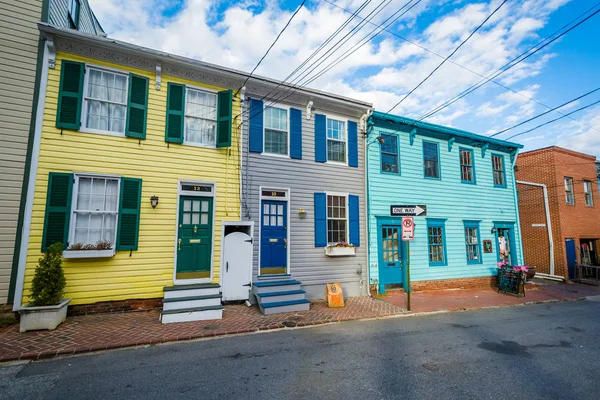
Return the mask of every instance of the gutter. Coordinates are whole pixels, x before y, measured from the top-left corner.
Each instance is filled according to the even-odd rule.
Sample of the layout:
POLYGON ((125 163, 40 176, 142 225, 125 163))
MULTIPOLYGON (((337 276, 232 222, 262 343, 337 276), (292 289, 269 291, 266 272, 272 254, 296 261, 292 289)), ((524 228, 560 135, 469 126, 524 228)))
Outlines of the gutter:
POLYGON ((248 77, 254 83, 261 83, 268 86, 277 87, 288 88, 312 97, 316 97, 348 107, 353 107, 362 110, 365 108, 371 109, 373 104, 357 100, 352 99, 342 96, 324 92, 319 90, 313 89, 287 84, 277 80, 257 75, 250 75, 249 73, 193 59, 155 50, 148 48, 104 37, 64 28, 56 27, 49 24, 40 22, 38 25, 39 30, 45 34, 82 41, 88 44, 105 47, 111 49, 125 51, 139 56, 177 65, 207 72, 218 73, 224 76, 241 81, 240 84, 248 77))
POLYGON ((553 238, 552 233, 550 211, 549 206, 548 193, 546 185, 544 184, 535 183, 523 181, 515 181, 519 184, 533 186, 537 187, 541 187, 543 191, 545 212, 546 216, 546 224, 548 233, 549 247, 550 270, 550 274, 542 274, 536 272, 536 276, 539 275, 541 276, 544 275, 548 277, 559 278, 564 282, 564 277, 561 277, 554 275, 555 271, 554 248, 553 238))
POLYGON ((28 176, 24 215, 21 235, 18 265, 13 307, 13 311, 17 312, 21 309, 24 286, 24 280, 29 243, 35 190, 42 132, 48 80, 50 51, 49 46, 54 45, 44 39, 43 52, 43 60, 41 66, 41 78, 39 84, 39 91, 35 113, 35 128, 33 141, 29 143, 32 150, 31 154, 29 176, 28 176))
POLYGON ((367 248, 366 276, 367 278, 367 293, 369 297, 373 297, 370 288, 370 257, 371 253, 370 242, 370 202, 369 177, 369 145, 375 142, 368 143, 369 135, 369 123, 373 110, 371 109, 367 111, 367 116, 365 120, 365 135, 364 140, 365 162, 365 205, 366 211, 365 215, 366 219, 366 236, 365 240, 367 248))

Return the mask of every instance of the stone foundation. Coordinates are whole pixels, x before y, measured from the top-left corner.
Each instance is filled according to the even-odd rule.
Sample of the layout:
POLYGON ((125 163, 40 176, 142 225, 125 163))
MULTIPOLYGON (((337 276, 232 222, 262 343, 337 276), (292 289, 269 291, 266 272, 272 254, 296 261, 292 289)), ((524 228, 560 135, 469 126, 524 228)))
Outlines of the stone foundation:
POLYGON ((119 313, 151 310, 156 309, 162 309, 162 298, 156 298, 154 299, 134 299, 118 301, 113 301, 101 302, 90 304, 69 306, 68 316, 110 313, 119 313))

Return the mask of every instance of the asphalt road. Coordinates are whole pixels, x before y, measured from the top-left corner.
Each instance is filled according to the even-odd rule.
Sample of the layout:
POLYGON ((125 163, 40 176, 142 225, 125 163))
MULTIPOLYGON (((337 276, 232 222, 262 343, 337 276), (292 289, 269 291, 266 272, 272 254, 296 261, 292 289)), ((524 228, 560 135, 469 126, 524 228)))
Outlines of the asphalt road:
POLYGON ((600 399, 600 299, 416 317, 353 322, 310 328, 116 351, 99 354, 0 367, 0 398, 5 399, 258 399, 476 399, 600 399))

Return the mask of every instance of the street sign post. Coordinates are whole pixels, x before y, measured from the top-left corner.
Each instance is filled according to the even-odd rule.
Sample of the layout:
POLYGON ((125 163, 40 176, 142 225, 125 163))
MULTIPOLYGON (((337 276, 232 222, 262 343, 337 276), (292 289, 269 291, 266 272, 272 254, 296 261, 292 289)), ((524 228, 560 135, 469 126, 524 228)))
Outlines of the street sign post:
POLYGON ((406 242, 406 257, 407 263, 406 267, 407 281, 406 289, 407 297, 407 308, 409 312, 411 309, 411 294, 410 271, 410 243, 414 238, 414 217, 402 217, 402 240, 406 242))
POLYGON ((427 216, 427 205, 390 205, 390 216, 427 216))

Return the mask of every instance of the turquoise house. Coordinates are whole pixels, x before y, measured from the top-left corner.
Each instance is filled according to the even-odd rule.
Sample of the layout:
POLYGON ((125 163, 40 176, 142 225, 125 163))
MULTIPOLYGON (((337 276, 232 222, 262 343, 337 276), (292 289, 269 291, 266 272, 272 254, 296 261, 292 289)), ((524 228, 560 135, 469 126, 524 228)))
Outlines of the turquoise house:
POLYGON ((503 260, 514 266, 522 264, 522 251, 514 170, 517 154, 522 145, 403 117, 374 112, 370 117, 366 143, 367 165, 367 195, 369 280, 382 294, 388 288, 403 287, 406 291, 408 251, 402 239, 401 217, 393 215, 391 207, 401 205, 426 205, 426 214, 415 217, 415 238, 410 243, 410 278, 413 289, 429 287, 472 287, 491 283, 497 273, 498 261, 503 260))

